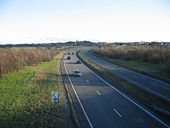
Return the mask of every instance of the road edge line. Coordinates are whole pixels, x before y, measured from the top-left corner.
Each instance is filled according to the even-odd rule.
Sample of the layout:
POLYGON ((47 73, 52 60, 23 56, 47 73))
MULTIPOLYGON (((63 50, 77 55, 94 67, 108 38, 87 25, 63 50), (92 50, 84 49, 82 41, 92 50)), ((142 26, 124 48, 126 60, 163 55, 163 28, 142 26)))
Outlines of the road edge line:
POLYGON ((70 94, 67 86, 68 86, 65 81, 64 76, 63 78, 64 70, 62 62, 63 64, 63 61, 62 61, 66 53, 65 51, 65 53, 60 60, 60 66, 59 71, 60 69, 60 76, 61 74, 60 78, 62 87, 63 85, 62 90, 64 94, 65 92, 66 100, 68 101, 66 101, 68 105, 68 109, 67 106, 64 108, 65 112, 69 112, 69 114, 66 114, 67 123, 68 123, 67 127, 69 128, 73 128, 73 127, 77 128, 81 128, 78 118, 78 117, 75 110, 72 99, 71 100, 71 96, 70 94))
POLYGON ((84 108, 80 100, 80 98, 79 98, 77 93, 70 78, 68 74, 68 72, 65 65, 65 61, 64 63, 64 66, 67 76, 72 87, 78 101, 80 105, 87 120, 91 128, 93 128, 93 126, 84 108))

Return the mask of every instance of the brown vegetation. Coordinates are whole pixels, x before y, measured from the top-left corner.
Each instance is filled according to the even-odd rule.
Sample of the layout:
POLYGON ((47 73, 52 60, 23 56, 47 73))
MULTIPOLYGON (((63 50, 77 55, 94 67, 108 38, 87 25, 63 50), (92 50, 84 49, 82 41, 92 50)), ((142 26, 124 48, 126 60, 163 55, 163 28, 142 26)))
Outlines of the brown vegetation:
POLYGON ((39 63, 39 62, 43 62, 48 61, 52 59, 55 54, 56 56, 57 50, 53 49, 41 48, 32 48, 28 49, 24 48, 23 49, 11 48, 0 48, 0 77, 2 77, 2 74, 5 74, 17 71, 23 67, 26 66, 28 66, 39 63))
POLYGON ((97 48, 92 48, 92 50, 93 52, 102 56, 103 56, 116 59, 134 60, 138 60, 140 61, 147 62, 155 64, 170 60, 170 47, 156 46, 153 47, 149 46, 130 46, 128 47, 118 46, 104 45, 104 46, 97 48))

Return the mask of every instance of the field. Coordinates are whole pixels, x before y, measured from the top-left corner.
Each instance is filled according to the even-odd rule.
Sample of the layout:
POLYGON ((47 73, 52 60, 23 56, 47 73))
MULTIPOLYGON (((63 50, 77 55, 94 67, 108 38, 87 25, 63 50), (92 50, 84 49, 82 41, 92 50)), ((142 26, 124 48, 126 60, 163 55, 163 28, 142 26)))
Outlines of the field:
POLYGON ((60 86, 58 79, 59 71, 59 61, 63 53, 60 53, 52 60, 48 62, 43 62, 33 66, 26 66, 19 71, 14 73, 6 74, 4 78, 0 79, 0 128, 13 128, 28 127, 35 128, 39 127, 43 128, 54 127, 62 128, 66 127, 66 122, 61 95, 61 91, 60 86), (51 91, 58 90, 59 92, 59 103, 51 103, 51 91))
POLYGON ((37 63, 49 61, 58 53, 58 50, 53 48, 49 48, 41 47, 37 48, 33 47, 26 48, 22 47, 24 48, 13 47, 15 48, 0 48, 0 78, 3 77, 3 74, 7 74, 12 72, 16 72, 23 68, 25 66, 29 66, 37 64, 37 63))
POLYGON ((170 79, 170 70, 169 66, 170 64, 170 47, 155 47, 137 46, 132 46, 126 47, 120 46, 116 47, 114 46, 102 46, 104 47, 97 48, 93 48, 92 51, 94 54, 113 63, 130 69, 141 72, 151 75, 155 75, 157 77, 170 79))

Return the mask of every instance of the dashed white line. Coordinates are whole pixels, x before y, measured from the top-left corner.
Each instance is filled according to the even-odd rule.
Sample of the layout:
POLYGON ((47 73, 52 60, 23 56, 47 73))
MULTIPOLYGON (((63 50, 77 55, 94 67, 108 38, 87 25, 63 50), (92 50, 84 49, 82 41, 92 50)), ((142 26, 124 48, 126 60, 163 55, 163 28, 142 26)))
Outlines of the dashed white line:
POLYGON ((115 108, 114 111, 120 116, 118 117, 122 117, 122 116, 115 108))
POLYGON ((99 93, 97 90, 95 91, 99 94, 97 95, 101 95, 101 93, 99 93))
POLYGON ((64 64, 64 65, 67 76, 72 87, 74 92, 81 107, 81 109, 82 109, 85 116, 91 128, 93 128, 93 126, 84 108, 80 100, 80 98, 79 98, 77 93, 70 78, 68 74, 68 72, 65 65, 65 61, 64 64))
POLYGON ((130 98, 128 97, 117 89, 103 79, 99 76, 86 66, 82 63, 87 70, 88 70, 101 80, 109 86, 114 90, 116 91, 125 98, 137 106, 142 110, 148 114, 150 116, 155 119, 162 124, 168 128, 169 128, 169 125, 167 124, 157 117, 141 106, 130 98))

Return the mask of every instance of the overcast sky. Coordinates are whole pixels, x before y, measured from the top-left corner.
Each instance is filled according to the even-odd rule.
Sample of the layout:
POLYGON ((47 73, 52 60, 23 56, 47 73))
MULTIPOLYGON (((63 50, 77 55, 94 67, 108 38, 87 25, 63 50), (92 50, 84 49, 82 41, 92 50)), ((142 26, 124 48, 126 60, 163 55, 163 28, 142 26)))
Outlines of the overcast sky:
POLYGON ((121 41, 125 42, 132 41, 170 41, 170 0, 0 0, 0 43, 26 43, 61 42, 72 40, 80 40, 103 41, 110 42, 121 41))

